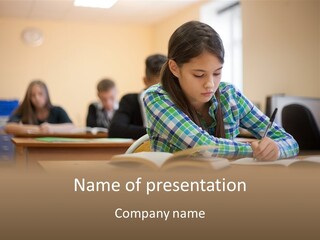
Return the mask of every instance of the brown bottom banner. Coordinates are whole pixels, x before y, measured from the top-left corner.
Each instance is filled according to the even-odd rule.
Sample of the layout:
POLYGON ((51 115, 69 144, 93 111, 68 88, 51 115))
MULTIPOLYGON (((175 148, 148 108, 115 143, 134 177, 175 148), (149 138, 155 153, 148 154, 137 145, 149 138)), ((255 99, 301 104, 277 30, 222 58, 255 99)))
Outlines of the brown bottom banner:
POLYGON ((314 165, 293 167, 273 166, 231 166, 221 170, 187 169, 164 171, 151 171, 147 169, 133 168, 105 167, 102 162, 92 162, 80 161, 71 163, 60 161, 58 167, 51 163, 43 163, 41 169, 28 169, 18 170, 8 167, 0 168, 0 239, 200 239, 319 239, 320 206, 320 168, 314 165))

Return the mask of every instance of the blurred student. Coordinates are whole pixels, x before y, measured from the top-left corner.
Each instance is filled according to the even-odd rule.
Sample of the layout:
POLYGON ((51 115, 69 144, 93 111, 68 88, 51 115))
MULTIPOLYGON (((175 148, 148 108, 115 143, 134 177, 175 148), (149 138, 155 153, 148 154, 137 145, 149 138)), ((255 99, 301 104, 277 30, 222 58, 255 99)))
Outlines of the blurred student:
POLYGON ((271 128, 267 131, 270 119, 266 116, 245 97, 242 93, 229 83, 221 82, 224 59, 224 49, 222 41, 218 33, 207 24, 196 21, 191 21, 180 26, 171 36, 168 47, 168 60, 163 67, 161 78, 161 83, 149 88, 144 96, 148 123, 147 131, 154 151, 173 152, 201 145, 210 145, 218 147, 212 151, 215 156, 230 157, 254 157, 259 160, 275 160, 281 158, 287 158, 297 156, 299 148, 294 138, 281 127, 274 123, 271 128), (258 139, 251 144, 238 142, 236 138, 239 133, 239 127, 245 128, 258 139), (266 131, 267 135, 263 136, 266 131))
POLYGON ((71 132, 75 128, 73 124, 65 110, 61 107, 52 105, 49 94, 47 86, 44 82, 39 80, 35 80, 30 83, 23 101, 10 117, 5 127, 5 131, 9 133, 15 134, 34 133, 52 133, 71 132))
POLYGON ((109 129, 111 121, 118 106, 117 99, 116 101, 117 95, 117 90, 115 84, 112 80, 108 79, 103 79, 98 83, 97 88, 97 94, 100 101, 98 102, 91 103, 89 106, 86 123, 87 127, 99 127, 109 129))
MULTIPOLYGON (((109 131, 109 137, 129 138, 136 139, 146 134, 146 126, 145 113, 143 104, 142 99, 143 92, 141 93, 133 93, 123 96, 120 102, 119 108, 116 112, 111 124, 109 131)), ((143 79, 144 84, 146 89, 155 84, 159 83, 160 79, 160 73, 162 65, 166 62, 167 59, 166 56, 159 54, 149 55, 145 61, 145 75, 143 79)))

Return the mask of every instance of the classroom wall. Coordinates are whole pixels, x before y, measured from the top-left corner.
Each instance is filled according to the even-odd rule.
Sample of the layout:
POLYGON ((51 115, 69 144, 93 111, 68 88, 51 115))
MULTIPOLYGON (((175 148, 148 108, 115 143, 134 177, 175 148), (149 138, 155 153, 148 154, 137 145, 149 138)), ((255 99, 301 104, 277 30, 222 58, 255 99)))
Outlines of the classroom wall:
POLYGON ((265 105, 265 96, 274 93, 284 93, 290 95, 313 97, 320 97, 320 73, 319 69, 320 59, 320 2, 315 0, 303 1, 288 0, 266 1, 258 1, 242 0, 243 21, 243 34, 244 92, 251 100, 262 103, 263 108, 265 105))
POLYGON ((165 19, 159 23, 155 24, 153 29, 154 41, 154 47, 155 51, 160 52, 164 54, 167 54, 168 42, 170 37, 176 28, 177 28, 184 23, 188 21, 195 20, 199 20, 199 12, 202 5, 208 2, 209 1, 198 1, 200 2, 196 3, 189 7, 165 19))
POLYGON ((77 126, 84 126, 88 104, 96 99, 96 84, 102 77, 111 77, 116 83, 119 90, 119 97, 124 93, 140 91, 143 87, 144 63, 146 56, 152 53, 152 40, 151 27, 127 24, 121 25, 77 23, 70 22, 32 21, 21 19, 0 19, 0 75, 1 81, 0 98, 14 98, 23 99, 27 86, 32 79, 43 79, 48 85, 53 103, 64 107, 77 126), (39 28, 43 31, 45 39, 43 45, 36 47, 27 46, 21 41, 20 34, 23 29, 30 26, 39 28))
MULTIPOLYGON (((152 26, 142 25, 123 24, 115 25, 94 23, 96 24, 52 21, 29 21, 22 19, 0 19, 0 75, 1 81, 0 98, 17 98, 22 99, 29 81, 36 78, 41 78, 48 83, 53 103, 63 105, 78 126, 84 126, 88 103, 96 99, 95 85, 103 77, 112 77, 116 82, 119 89, 119 97, 125 93, 140 91, 143 87, 142 79, 144 72, 144 61, 146 56, 155 52, 166 54, 168 40, 172 33, 178 26, 187 21, 199 19, 199 9, 208 1, 201 1, 152 26), (45 40, 43 45, 35 48, 24 45, 20 39, 21 30, 30 26, 39 28, 44 32, 45 40)), ((273 93, 283 93, 300 96, 320 97, 320 4, 317 0, 301 1, 290 0, 262 1, 242 0, 243 22, 243 38, 244 92, 251 100, 261 103, 264 110, 266 96, 273 93)))

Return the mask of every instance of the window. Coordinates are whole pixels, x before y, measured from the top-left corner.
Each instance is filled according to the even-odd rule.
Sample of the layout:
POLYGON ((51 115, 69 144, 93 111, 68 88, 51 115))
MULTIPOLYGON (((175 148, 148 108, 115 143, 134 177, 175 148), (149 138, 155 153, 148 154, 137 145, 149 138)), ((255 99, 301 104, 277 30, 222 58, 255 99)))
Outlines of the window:
POLYGON ((242 31, 241 8, 239 1, 215 1, 206 5, 202 7, 200 15, 200 20, 208 24, 214 28, 219 34, 222 39, 224 45, 225 51, 225 61, 223 69, 222 81, 233 83, 241 92, 243 88, 242 45, 242 31))

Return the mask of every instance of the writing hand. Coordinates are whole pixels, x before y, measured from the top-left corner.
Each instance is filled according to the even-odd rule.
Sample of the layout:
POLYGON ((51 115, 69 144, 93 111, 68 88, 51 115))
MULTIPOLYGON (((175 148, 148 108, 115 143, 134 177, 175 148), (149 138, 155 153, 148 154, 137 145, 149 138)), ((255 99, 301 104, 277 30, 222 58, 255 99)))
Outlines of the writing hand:
POLYGON ((267 137, 263 137, 260 141, 255 141, 251 143, 251 145, 253 152, 253 157, 257 159, 258 160, 268 161, 277 160, 279 156, 280 152, 279 148, 275 141, 267 137))

